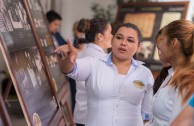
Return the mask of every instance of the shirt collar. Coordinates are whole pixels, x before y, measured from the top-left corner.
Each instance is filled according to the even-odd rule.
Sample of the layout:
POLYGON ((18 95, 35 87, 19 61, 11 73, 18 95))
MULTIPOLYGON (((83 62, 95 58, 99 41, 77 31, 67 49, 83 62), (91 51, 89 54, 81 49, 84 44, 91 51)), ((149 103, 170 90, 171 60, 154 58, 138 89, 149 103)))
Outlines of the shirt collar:
POLYGON ((173 76, 174 72, 174 69, 172 67, 168 70, 168 74, 173 76))
MULTIPOLYGON (((108 64, 111 65, 113 65, 112 58, 112 52, 110 53, 103 58, 102 60, 108 64)), ((140 65, 144 64, 144 62, 135 60, 136 59, 132 58, 132 66, 137 67, 140 65)))
POLYGON ((88 46, 88 47, 93 48, 101 52, 104 52, 104 50, 99 46, 93 43, 89 43, 88 46))

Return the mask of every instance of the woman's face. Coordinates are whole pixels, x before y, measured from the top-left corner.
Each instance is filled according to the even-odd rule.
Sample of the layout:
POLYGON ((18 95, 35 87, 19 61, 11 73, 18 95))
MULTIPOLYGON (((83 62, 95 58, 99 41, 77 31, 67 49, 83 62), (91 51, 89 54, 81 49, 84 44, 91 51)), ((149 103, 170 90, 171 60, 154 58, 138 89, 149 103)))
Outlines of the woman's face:
POLYGON ((131 59, 136 52, 138 45, 139 40, 138 39, 138 35, 137 31, 131 28, 129 28, 122 26, 124 27, 120 27, 114 36, 112 42, 112 48, 113 56, 120 60, 131 60, 131 59))
POLYGON ((111 48, 111 42, 113 37, 112 32, 112 28, 110 24, 108 23, 104 32, 103 33, 103 39, 104 49, 111 48))
POLYGON ((173 56, 171 55, 173 55, 172 51, 173 51, 169 46, 167 37, 164 32, 163 30, 162 33, 157 37, 156 44, 158 49, 158 53, 161 63, 164 64, 170 63, 170 60, 171 62, 173 56))

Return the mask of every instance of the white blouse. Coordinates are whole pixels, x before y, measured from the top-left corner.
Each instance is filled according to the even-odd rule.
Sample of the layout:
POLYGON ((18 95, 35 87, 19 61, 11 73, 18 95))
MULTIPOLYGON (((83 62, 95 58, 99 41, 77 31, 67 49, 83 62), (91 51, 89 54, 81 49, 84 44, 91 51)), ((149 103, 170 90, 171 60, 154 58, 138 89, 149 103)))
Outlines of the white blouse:
MULTIPOLYGON (((85 81, 76 81, 76 102, 74 112, 74 121, 79 124, 85 124, 87 119, 87 93, 85 87, 85 81)), ((95 44, 91 43, 89 43, 87 48, 83 51, 79 53, 78 58, 81 58, 89 56, 93 56, 100 59, 101 58, 107 55, 103 50, 102 48, 95 44)))
POLYGON ((112 62, 111 58, 112 54, 110 54, 102 58, 104 59, 99 60, 93 57, 82 58, 77 60, 76 67, 75 65, 74 70, 71 74, 67 75, 77 80, 85 80, 86 84, 87 98, 88 96, 87 104, 88 108, 86 126, 143 126, 143 119, 149 119, 152 113, 151 111, 152 91, 152 87, 154 79, 150 70, 141 64, 137 61, 133 59, 132 64, 125 78, 119 76, 116 66, 112 62))
POLYGON ((178 89, 176 89, 168 84, 168 83, 170 79, 172 75, 173 77, 173 72, 174 72, 172 68, 169 70, 169 74, 165 80, 162 84, 160 88, 156 94, 155 94, 153 102, 153 119, 150 125, 153 126, 170 126, 170 124, 178 114, 181 111, 182 107, 181 102, 181 98, 178 93, 178 89))

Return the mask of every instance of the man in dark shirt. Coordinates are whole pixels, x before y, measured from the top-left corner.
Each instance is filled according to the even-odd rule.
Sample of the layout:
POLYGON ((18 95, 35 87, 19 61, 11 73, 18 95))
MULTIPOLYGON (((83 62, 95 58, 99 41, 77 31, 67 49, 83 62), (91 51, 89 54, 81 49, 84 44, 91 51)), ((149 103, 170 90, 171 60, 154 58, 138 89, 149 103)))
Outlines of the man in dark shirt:
POLYGON ((52 33, 55 46, 57 47, 62 45, 67 43, 66 42, 65 40, 58 31, 61 24, 62 18, 59 14, 52 10, 50 12, 49 10, 46 14, 47 19, 49 24, 49 31, 52 33))
MULTIPOLYGON (((52 33, 55 47, 62 46, 60 45, 67 44, 66 40, 64 39, 58 31, 61 24, 62 18, 59 14, 52 10, 50 12, 49 10, 46 14, 46 17, 48 21, 49 25, 49 31, 52 33)), ((74 111, 75 101, 76 87, 75 80, 74 80, 70 78, 68 78, 70 84, 71 94, 72 108, 72 112, 74 111)))

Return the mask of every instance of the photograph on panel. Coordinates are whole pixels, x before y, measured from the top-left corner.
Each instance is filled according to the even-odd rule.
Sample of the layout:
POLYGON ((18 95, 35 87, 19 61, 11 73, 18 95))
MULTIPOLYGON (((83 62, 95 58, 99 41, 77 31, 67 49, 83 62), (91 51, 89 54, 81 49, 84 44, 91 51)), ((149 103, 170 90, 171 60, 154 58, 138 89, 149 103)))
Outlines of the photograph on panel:
POLYGON ((129 22, 134 24, 137 25, 142 32, 143 39, 144 38, 151 38, 152 36, 155 22, 156 14, 152 13, 139 13, 135 14, 126 14, 124 19, 124 23, 125 23, 129 22))

